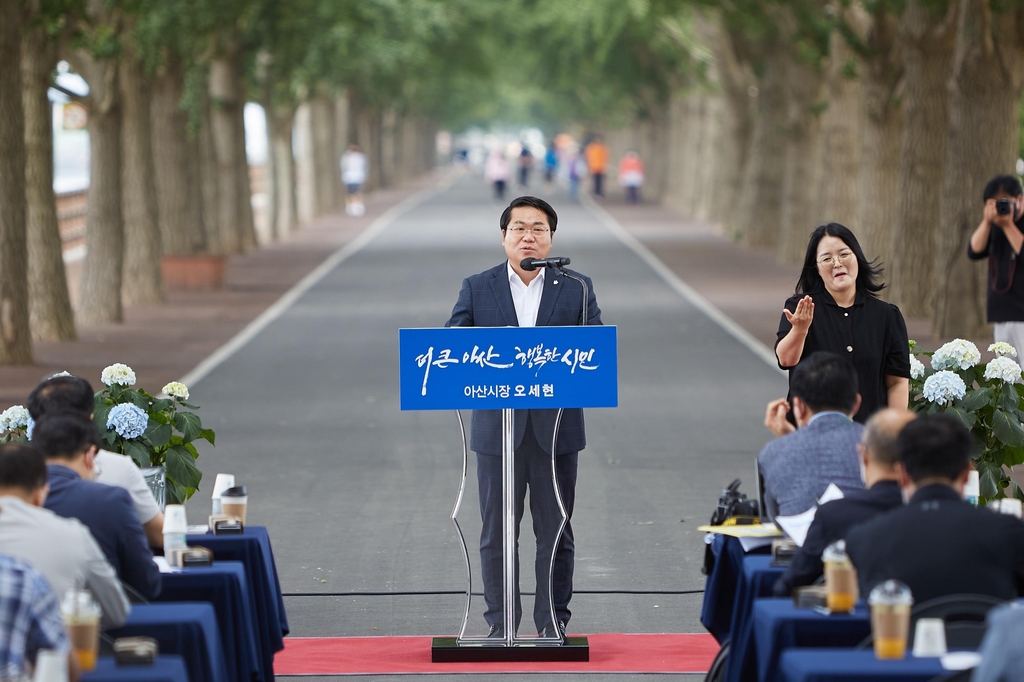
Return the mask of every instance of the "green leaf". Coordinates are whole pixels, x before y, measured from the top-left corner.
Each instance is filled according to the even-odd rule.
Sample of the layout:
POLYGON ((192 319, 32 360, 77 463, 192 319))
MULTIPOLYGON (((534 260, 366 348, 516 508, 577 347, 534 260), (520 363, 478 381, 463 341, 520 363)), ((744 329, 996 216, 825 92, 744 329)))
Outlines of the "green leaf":
POLYGON ((103 433, 107 431, 107 419, 112 406, 105 403, 97 402, 94 406, 94 415, 93 420, 100 432, 103 433))
POLYGON ((199 417, 191 413, 186 412, 176 413, 174 419, 176 428, 182 435, 184 442, 190 442, 200 437, 202 430, 202 425, 199 417))
POLYGON ((151 466, 149 451, 139 442, 132 440, 127 440, 123 442, 124 450, 124 454, 130 456, 140 468, 151 466))
POLYGON ((194 459, 184 446, 173 446, 167 450, 166 455, 167 474, 177 483, 187 487, 197 487, 203 476, 196 466, 194 459))
POLYGON ((172 419, 162 412, 151 412, 149 416, 151 422, 155 422, 161 424, 172 424, 172 419))
POLYGON ((215 445, 215 432, 211 429, 203 428, 200 434, 200 437, 208 441, 211 445, 215 445))
POLYGON ((184 400, 180 400, 181 405, 190 409, 197 410, 195 409, 200 409, 198 405, 194 405, 184 400))
POLYGON ((166 482, 166 502, 169 504, 182 504, 187 500, 189 496, 187 492, 188 488, 180 485, 174 482, 169 475, 166 482))
POLYGON ((169 399, 158 399, 153 401, 151 408, 152 412, 162 412, 173 406, 173 401, 169 399))
POLYGON ((153 425, 151 421, 151 425, 147 430, 145 436, 154 447, 159 448, 168 444, 173 433, 172 427, 168 424, 159 424, 153 425))
POLYGON ((187 450, 194 460, 199 458, 199 454, 195 447, 192 443, 188 443, 183 446, 187 450))
POLYGON ((975 414, 967 412, 960 406, 954 406, 947 409, 947 413, 951 413, 959 418, 968 430, 972 429, 976 422, 975 414))
POLYGON ((997 410, 993 413, 992 424, 992 431, 999 440, 1006 445, 1012 448, 1018 448, 1024 446, 1024 428, 1022 428, 1020 422, 1012 415, 1002 410, 997 410))
POLYGON ((136 391, 132 391, 132 395, 131 402, 144 411, 148 413, 150 409, 150 400, 136 391))
POLYGON ((987 462, 978 462, 977 469, 979 473, 980 489, 980 495, 988 500, 993 499, 999 494, 1002 469, 987 462))
POLYGON ((1019 409, 1020 405, 1020 397, 1013 385, 1004 383, 999 403, 1000 407, 1011 414, 1019 409))
POLYGON ((989 386, 984 388, 969 390, 967 394, 960 404, 966 411, 973 412, 978 410, 987 405, 993 398, 995 394, 995 390, 989 386))

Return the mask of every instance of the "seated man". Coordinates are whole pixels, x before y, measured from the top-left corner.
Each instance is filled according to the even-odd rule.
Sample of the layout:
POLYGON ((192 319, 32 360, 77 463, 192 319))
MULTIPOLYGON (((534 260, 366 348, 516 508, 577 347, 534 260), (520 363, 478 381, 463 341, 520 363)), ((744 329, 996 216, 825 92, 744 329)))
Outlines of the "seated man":
POLYGON ((74 682, 80 679, 77 659, 65 630, 56 597, 41 573, 24 561, 0 554, 0 680, 16 680, 29 679, 39 651, 45 648, 67 654, 69 677, 74 682))
MULTIPOLYGON (((163 515, 138 466, 127 456, 100 449, 96 456, 95 478, 97 482, 125 489, 129 492, 137 515, 151 547, 163 547, 163 515)), ((27 406, 31 417, 37 421, 48 415, 67 412, 77 412, 93 419, 94 397, 92 386, 83 378, 67 375, 55 375, 41 382, 30 394, 27 406)))
POLYGON ((765 490, 764 496, 768 518, 799 514, 811 508, 832 481, 845 493, 863 488, 856 447, 861 437, 862 426, 850 419, 860 406, 856 372, 849 360, 835 353, 820 351, 810 355, 792 370, 790 383, 793 412, 799 427, 796 431, 769 442, 760 453, 758 461, 765 490))
POLYGON ((788 596, 795 587, 813 584, 823 573, 822 553, 827 546, 845 537, 849 529, 895 507, 902 505, 903 501, 898 481, 896 439, 903 427, 916 417, 912 411, 887 408, 874 414, 865 424, 862 441, 857 446, 867 490, 852 491, 842 499, 834 500, 819 507, 804 542, 786 571, 774 585, 775 596, 788 596))
POLYGON ((63 518, 42 507, 48 493, 46 463, 42 454, 32 446, 16 443, 0 444, 0 547, 5 554, 26 561, 42 573, 59 599, 69 589, 89 589, 103 611, 103 628, 122 626, 128 616, 130 605, 115 572, 87 528, 76 520, 63 518))
POLYGON ((897 440, 900 485, 909 502, 850 530, 846 539, 847 551, 857 571, 861 594, 866 597, 874 586, 890 578, 902 581, 909 587, 917 604, 942 596, 965 593, 982 594, 1010 601, 1021 595, 1024 587, 1024 522, 1011 516, 976 507, 961 498, 969 472, 972 435, 954 415, 921 416, 905 426, 897 440))
POLYGON ((125 490, 91 481, 100 437, 95 425, 83 414, 65 413, 45 417, 35 425, 32 443, 46 456, 50 491, 45 503, 46 508, 65 518, 76 518, 88 528, 122 581, 146 599, 151 599, 158 595, 161 587, 161 577, 128 494, 125 490))

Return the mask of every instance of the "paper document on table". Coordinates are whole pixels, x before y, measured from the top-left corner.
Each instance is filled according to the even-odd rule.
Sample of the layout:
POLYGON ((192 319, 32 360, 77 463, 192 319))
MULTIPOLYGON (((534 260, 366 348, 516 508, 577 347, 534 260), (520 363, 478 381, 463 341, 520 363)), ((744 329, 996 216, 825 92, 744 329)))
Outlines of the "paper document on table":
POLYGON ((153 559, 161 573, 174 573, 181 572, 182 568, 171 567, 164 556, 154 556, 153 559))
POLYGON ((738 539, 744 552, 749 552, 760 547, 771 545, 775 538, 747 537, 740 537, 738 539))
POLYGON ((834 500, 841 499, 845 496, 835 483, 830 483, 822 495, 818 500, 818 506, 834 500))
POLYGON ((814 506, 800 514, 788 516, 776 516, 775 521, 788 537, 795 541, 798 546, 803 546, 809 528, 816 514, 817 506, 814 506))

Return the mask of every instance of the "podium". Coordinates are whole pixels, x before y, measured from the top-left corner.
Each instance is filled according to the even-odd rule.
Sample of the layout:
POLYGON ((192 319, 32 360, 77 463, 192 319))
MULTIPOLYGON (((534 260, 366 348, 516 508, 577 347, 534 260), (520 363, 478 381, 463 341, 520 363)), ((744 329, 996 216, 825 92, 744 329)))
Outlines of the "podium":
POLYGON ((515 495, 514 490, 515 452, 514 423, 516 410, 557 410, 551 444, 552 485, 561 520, 548 563, 548 592, 551 623, 557 623, 552 591, 552 576, 555 554, 568 517, 558 487, 555 472, 556 442, 564 408, 617 407, 617 331, 615 326, 571 326, 563 327, 467 327, 399 330, 401 410, 456 410, 462 436, 462 479, 450 518, 458 534, 465 561, 467 581, 463 622, 458 636, 433 638, 432 660, 436 662, 525 661, 589 661, 589 646, 587 637, 521 637, 515 633, 514 610, 516 583, 515 495), (501 411, 503 565, 502 570, 503 637, 465 636, 472 602, 472 571, 468 546, 457 517, 465 491, 469 449, 461 409, 501 411))

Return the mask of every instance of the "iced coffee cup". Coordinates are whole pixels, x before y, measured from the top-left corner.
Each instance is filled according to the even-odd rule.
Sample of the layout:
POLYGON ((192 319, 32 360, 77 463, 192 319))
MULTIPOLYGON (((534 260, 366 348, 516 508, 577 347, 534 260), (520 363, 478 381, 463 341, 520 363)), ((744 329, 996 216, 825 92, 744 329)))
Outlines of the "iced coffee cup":
POLYGON ((224 515, 239 518, 243 524, 246 522, 247 500, 247 491, 245 486, 238 486, 229 488, 221 493, 221 508, 224 515))
POLYGON ((839 540, 826 548, 822 554, 826 591, 826 603, 828 610, 832 613, 848 613, 853 610, 858 596, 856 572, 846 552, 845 540, 839 540))
POLYGON ((889 580, 873 588, 868 599, 871 610, 872 633, 876 658, 881 659, 901 659, 905 657, 911 609, 913 602, 911 591, 904 583, 894 580, 889 580))
POLYGON ((100 622, 102 611, 88 590, 67 590, 61 604, 61 614, 79 665, 82 671, 91 671, 95 668, 99 639, 100 622))

